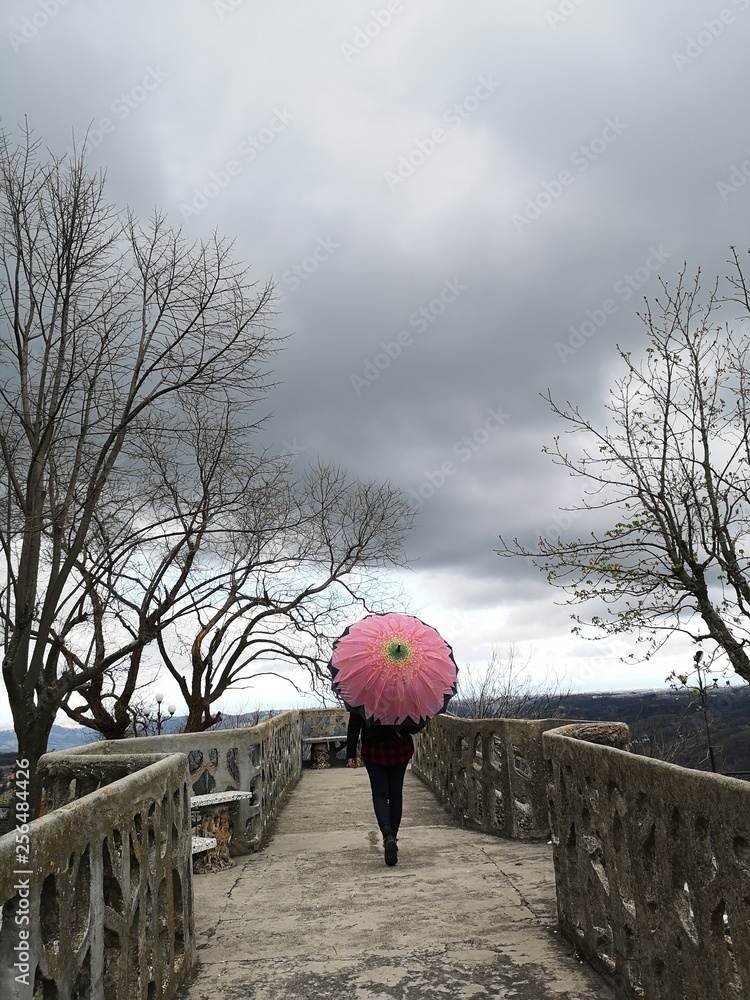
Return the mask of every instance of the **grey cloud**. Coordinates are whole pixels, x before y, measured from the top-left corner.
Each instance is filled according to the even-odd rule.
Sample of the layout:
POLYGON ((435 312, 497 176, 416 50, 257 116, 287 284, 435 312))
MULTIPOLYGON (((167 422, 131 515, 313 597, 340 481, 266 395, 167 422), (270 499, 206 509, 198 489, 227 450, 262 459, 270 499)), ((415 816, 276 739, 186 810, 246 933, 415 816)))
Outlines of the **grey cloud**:
POLYGON ((726 0, 735 19, 708 43, 715 14, 698 1, 583 3, 560 22, 549 16, 563 8, 553 1, 407 3, 354 56, 342 50, 386 3, 353 4, 339 0, 322 11, 301 0, 216 6, 207 0, 136 1, 111 10, 88 0, 71 0, 16 53, 7 38, 38 5, 13 1, 4 9, 3 123, 13 129, 26 112, 32 125, 55 150, 103 116, 117 121, 92 154, 92 162, 107 167, 111 197, 145 215, 158 203, 193 237, 218 229, 233 236, 260 281, 273 273, 283 297, 275 325, 291 339, 275 366, 281 384, 267 403, 275 412, 262 434, 271 450, 299 441, 300 462, 319 453, 363 476, 386 477, 417 492, 446 461, 457 467, 426 502, 409 543, 415 599, 442 606, 497 605, 498 640, 511 634, 514 619, 527 638, 544 616, 564 643, 568 623, 543 578, 526 563, 501 561, 493 553, 499 533, 531 539, 550 525, 558 502, 575 496, 575 487, 540 451, 560 428, 539 395, 547 389, 599 413, 617 368, 616 343, 639 350, 644 334, 634 310, 657 290, 657 272, 672 280, 684 258, 707 274, 722 273, 730 244, 745 245, 750 183, 722 198, 717 185, 750 155, 745 59, 750 33, 750 10, 726 0), (492 407, 512 417, 464 462, 453 450, 466 435, 477 434, 492 407), (422 330, 409 320, 455 278, 467 288, 422 330), (411 338, 357 394, 352 383, 402 332, 411 338), (452 115, 489 75, 499 85, 456 125, 452 115), (138 100, 149 67, 162 67, 168 75, 138 100), (180 210, 198 190, 206 204, 195 216, 180 210), (120 118, 112 105, 129 92, 136 106, 120 118), (403 182, 389 187, 386 174, 405 162, 403 182), (456 590, 450 598, 434 574, 451 576, 456 590), (321 240, 338 244, 327 256, 313 256, 321 240), (294 115, 275 132, 274 115, 294 115), (649 265, 663 247, 658 272, 649 265), (520 232, 512 217, 526 213, 520 232), (697 51, 685 64, 674 56, 697 51))

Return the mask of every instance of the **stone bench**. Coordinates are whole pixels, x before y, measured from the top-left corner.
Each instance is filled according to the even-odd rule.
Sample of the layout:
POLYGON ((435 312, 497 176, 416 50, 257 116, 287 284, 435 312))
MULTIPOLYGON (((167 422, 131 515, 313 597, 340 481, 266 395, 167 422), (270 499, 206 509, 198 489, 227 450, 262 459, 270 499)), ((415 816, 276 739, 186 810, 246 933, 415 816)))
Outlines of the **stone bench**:
MULTIPOLYGON (((229 791, 192 796, 190 800, 192 822, 195 833, 194 840, 214 841, 212 847, 202 850, 202 855, 194 865, 194 871, 203 872, 219 870, 233 866, 229 850, 233 827, 230 813, 238 802, 245 800, 252 800, 254 794, 250 791, 229 790, 229 791)), ((250 808, 257 812, 261 808, 257 805, 250 808)))
POLYGON ((217 838, 209 837, 192 836, 192 853, 194 856, 216 848, 217 844, 217 838))
POLYGON ((302 741, 303 746, 308 745, 311 749, 311 768, 316 769, 330 768, 330 749, 332 745, 337 750, 346 745, 346 736, 324 736, 303 738, 302 741))
POLYGON ((253 795, 252 791, 230 790, 229 791, 197 795, 191 796, 190 802, 192 810, 202 810, 217 805, 221 805, 230 804, 241 800, 252 799, 253 795))

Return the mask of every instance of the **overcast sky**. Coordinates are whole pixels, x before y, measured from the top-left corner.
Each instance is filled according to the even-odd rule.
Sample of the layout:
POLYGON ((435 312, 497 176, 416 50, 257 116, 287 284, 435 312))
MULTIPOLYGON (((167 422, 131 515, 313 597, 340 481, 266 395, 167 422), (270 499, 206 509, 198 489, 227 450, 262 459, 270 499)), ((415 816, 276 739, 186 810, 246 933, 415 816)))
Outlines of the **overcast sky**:
MULTIPOLYGON (((0 70, 3 125, 15 133, 24 116, 52 150, 60 152, 88 129, 92 165, 106 167, 111 200, 146 216, 158 205, 189 235, 230 234, 260 282, 273 276, 280 295, 276 327, 291 338, 275 369, 280 385, 270 400, 274 415, 263 435, 271 450, 340 462, 361 477, 387 477, 417 497, 423 508, 409 541, 411 610, 443 630, 461 663, 484 661, 493 645, 518 644, 539 671, 553 663, 582 690, 661 686, 672 665, 668 654, 640 668, 618 663, 633 646, 572 640, 569 613, 533 566, 496 556, 499 533, 529 542, 554 528, 557 507, 580 497, 580 489, 541 453, 561 427, 539 394, 548 390, 596 415, 619 368, 615 344, 642 351, 645 334, 634 310, 657 289, 657 273, 671 281, 684 262, 709 274, 725 274, 730 245, 748 246, 750 103, 746 64, 750 43, 750 0, 627 0, 467 0, 328 0, 134 0, 118 5, 82 0, 3 0, 0 70)), ((258 699, 268 705, 275 693, 258 690, 258 699)))

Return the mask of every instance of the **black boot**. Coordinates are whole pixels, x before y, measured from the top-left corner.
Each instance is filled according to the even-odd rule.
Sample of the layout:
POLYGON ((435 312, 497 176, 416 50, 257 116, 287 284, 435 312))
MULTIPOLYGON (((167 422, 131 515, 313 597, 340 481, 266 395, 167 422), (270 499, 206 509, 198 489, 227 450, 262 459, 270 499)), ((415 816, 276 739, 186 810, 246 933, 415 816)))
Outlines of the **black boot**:
POLYGON ((384 835, 384 856, 385 864, 389 866, 393 866, 397 864, 398 860, 398 850, 396 838, 389 828, 383 831, 384 835))

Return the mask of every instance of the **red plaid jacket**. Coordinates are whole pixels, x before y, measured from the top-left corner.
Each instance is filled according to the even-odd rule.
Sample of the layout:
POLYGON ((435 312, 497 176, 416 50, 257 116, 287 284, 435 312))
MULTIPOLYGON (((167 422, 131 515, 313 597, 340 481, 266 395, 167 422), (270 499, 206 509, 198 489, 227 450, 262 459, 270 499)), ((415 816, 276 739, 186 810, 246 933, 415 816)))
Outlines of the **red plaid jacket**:
POLYGON ((414 749, 412 738, 409 734, 400 735, 390 727, 374 726, 366 726, 363 719, 355 713, 351 713, 347 733, 347 760, 356 757, 357 745, 361 734, 363 760, 373 763, 387 766, 407 764, 413 755, 414 749))

